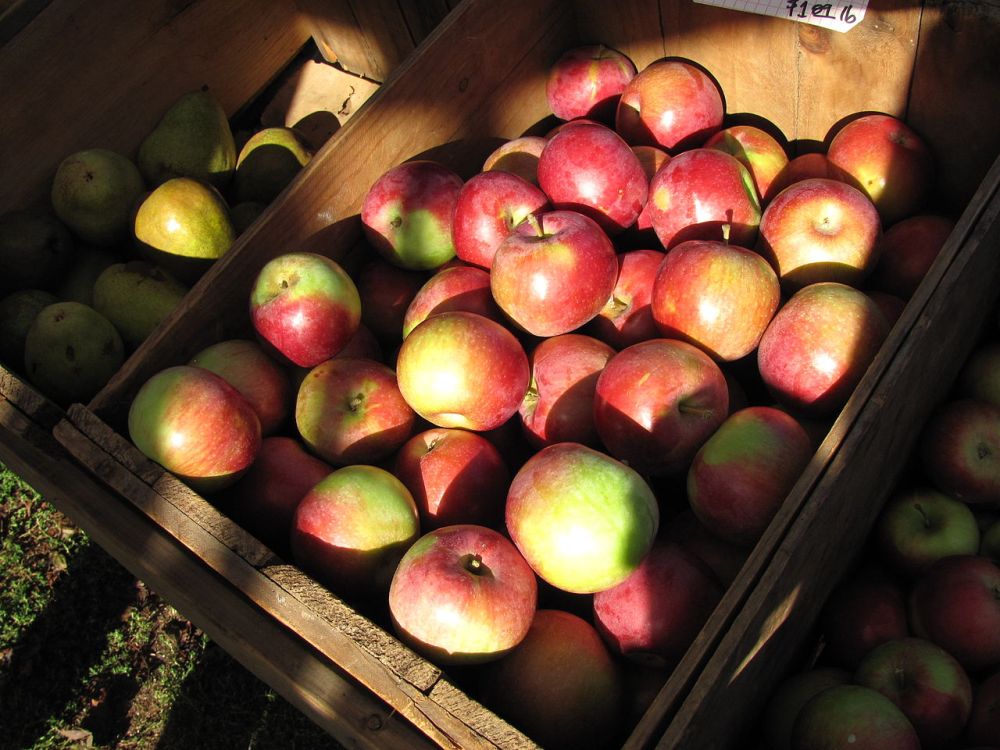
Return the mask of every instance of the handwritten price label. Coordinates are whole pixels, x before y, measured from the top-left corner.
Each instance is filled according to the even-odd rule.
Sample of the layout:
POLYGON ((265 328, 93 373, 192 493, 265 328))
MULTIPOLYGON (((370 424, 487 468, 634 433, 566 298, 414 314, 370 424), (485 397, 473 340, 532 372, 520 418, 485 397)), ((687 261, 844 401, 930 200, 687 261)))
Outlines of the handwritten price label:
POLYGON ((815 2, 811 0, 693 0, 698 3, 763 15, 785 18, 842 32, 848 31, 863 20, 867 6, 867 0, 826 2, 815 2))

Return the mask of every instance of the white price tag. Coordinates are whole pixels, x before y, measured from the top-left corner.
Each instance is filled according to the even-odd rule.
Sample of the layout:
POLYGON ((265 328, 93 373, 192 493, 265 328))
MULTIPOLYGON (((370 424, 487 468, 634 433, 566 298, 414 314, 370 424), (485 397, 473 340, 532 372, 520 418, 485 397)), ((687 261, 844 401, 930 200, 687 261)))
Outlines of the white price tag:
POLYGON ((819 26, 845 33, 863 20, 867 6, 867 0, 833 0, 829 2, 822 0, 693 0, 699 3, 752 13, 777 17, 819 26))

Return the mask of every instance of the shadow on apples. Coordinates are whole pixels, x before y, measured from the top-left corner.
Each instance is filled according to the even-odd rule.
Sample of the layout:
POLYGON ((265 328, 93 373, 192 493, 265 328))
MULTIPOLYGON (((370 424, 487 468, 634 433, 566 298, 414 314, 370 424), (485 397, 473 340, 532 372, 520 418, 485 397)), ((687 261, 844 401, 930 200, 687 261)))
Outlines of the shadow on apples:
MULTIPOLYGON (((777 125, 769 119, 757 114, 748 112, 727 113, 723 124, 724 128, 736 126, 751 126, 759 129, 771 136, 789 153, 790 144, 786 136, 777 125)), ((742 153, 736 157, 745 162, 746 154, 742 153)))

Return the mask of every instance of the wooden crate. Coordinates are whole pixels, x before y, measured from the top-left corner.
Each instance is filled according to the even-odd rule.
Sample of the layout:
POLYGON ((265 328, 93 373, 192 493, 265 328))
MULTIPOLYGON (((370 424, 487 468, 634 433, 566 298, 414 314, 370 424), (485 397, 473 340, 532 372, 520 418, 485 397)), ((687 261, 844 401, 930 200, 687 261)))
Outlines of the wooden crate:
MULTIPOLYGON (((676 0, 622 0, 612 6, 592 0, 518 0, 504 4, 502 21, 487 0, 464 0, 317 156, 279 200, 202 279, 185 302, 88 406, 74 406, 53 430, 57 441, 106 489, 106 503, 129 505, 253 605, 260 619, 293 631, 335 680, 360 686, 417 729, 423 742, 441 747, 531 747, 530 740, 467 696, 451 676, 407 650, 395 638, 273 555, 205 500, 138 453, 122 435, 128 406, 142 382, 165 366, 179 364, 207 344, 244 332, 250 283, 266 260, 292 249, 309 249, 341 259, 361 245, 358 213, 365 191, 386 168, 417 155, 437 157, 468 177, 499 140, 519 135, 546 117, 543 83, 548 66, 569 46, 598 40, 628 53, 640 67, 667 54, 689 58, 707 67, 722 84, 729 113, 754 113, 770 119, 794 144, 823 140, 835 122, 858 111, 877 110, 901 116, 929 139, 943 168, 939 198, 943 210, 965 212, 948 244, 800 480, 695 642, 623 745, 627 747, 737 747, 739 731, 784 669, 784 654, 793 651, 858 539, 866 534, 883 494, 940 386, 953 376, 956 354, 972 343, 973 333, 960 325, 972 306, 988 304, 995 295, 996 170, 987 172, 998 151, 998 9, 994 2, 925 3, 874 0, 863 23, 848 34, 676 0)), ((370 733, 345 719, 336 731, 371 738, 370 733)), ((316 718, 316 705, 303 708, 316 718)))

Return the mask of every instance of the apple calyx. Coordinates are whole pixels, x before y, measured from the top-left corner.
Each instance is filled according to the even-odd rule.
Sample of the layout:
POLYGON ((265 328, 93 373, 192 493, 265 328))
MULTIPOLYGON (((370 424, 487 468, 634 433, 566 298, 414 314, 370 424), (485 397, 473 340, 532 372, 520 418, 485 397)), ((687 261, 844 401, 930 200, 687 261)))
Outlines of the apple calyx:
POLYGON ((993 453, 989 446, 985 441, 983 441, 978 443, 976 447, 977 457, 980 461, 987 458, 993 453))
POLYGON ((489 567, 484 564, 481 556, 477 553, 469 553, 462 557, 460 563, 463 568, 473 575, 480 577, 492 577, 492 572, 489 567))
POLYGON ((351 397, 348 402, 348 410, 352 412, 357 412, 365 400, 364 395, 359 393, 351 397))

